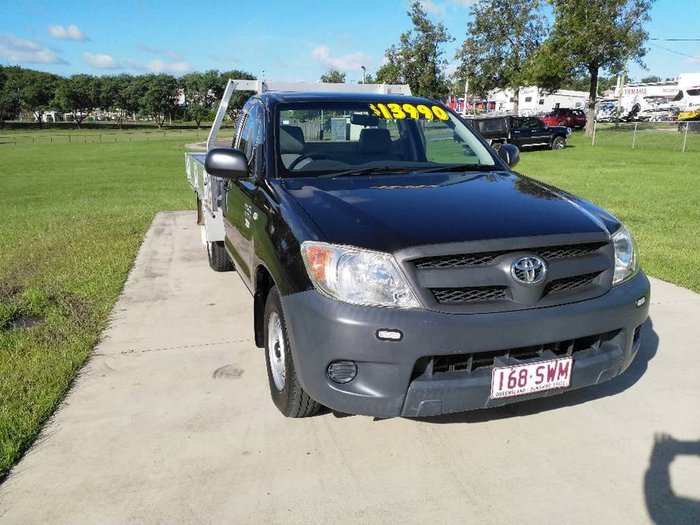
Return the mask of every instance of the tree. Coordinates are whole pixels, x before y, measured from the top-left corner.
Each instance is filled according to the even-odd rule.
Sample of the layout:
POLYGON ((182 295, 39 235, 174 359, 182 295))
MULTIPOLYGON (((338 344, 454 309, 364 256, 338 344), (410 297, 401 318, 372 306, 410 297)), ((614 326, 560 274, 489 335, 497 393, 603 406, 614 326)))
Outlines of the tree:
POLYGON ((5 121, 16 117, 20 110, 19 84, 17 83, 18 67, 4 67, 0 64, 0 129, 3 129, 5 121))
POLYGON ((371 74, 367 73, 364 76, 364 77, 363 81, 358 81, 358 83, 370 84, 374 84, 377 83, 373 76, 371 74))
POLYGON ((321 75, 320 80, 324 83, 345 83, 346 74, 339 71, 333 68, 332 68, 325 74, 321 75))
MULTIPOLYGON (((566 89, 580 91, 588 91, 590 84, 590 77, 587 75, 580 75, 564 81, 556 87, 559 89, 566 89)), ((598 83, 598 93, 602 93, 615 87, 617 83, 617 75, 612 75, 608 76, 599 76, 598 83)))
POLYGON ((376 75, 376 80, 378 83, 397 84, 405 82, 401 65, 401 61, 397 47, 393 45, 388 49, 386 50, 385 55, 387 62, 378 69, 376 75))
POLYGON ((441 22, 435 23, 430 20, 420 2, 416 1, 411 6, 407 14, 410 18, 413 25, 413 29, 401 34, 398 46, 392 45, 386 52, 387 63, 377 71, 377 81, 391 83, 408 83, 414 95, 437 99, 444 98, 449 92, 449 86, 445 72, 447 62, 444 58, 443 45, 454 40, 449 35, 441 22))
POLYGON ((19 86, 19 97, 22 110, 32 113, 36 121, 41 125, 43 114, 49 107, 52 102, 56 88, 62 79, 59 76, 49 73, 26 69, 18 68, 17 73, 16 80, 19 86))
POLYGON ((185 75, 180 79, 180 84, 184 90, 186 114, 193 120, 199 128, 202 121, 210 112, 215 103, 221 98, 223 90, 222 89, 218 71, 214 70, 210 70, 203 73, 196 72, 185 75))
POLYGON ((56 90, 54 102, 58 104, 61 109, 66 112, 71 112, 76 123, 81 127, 82 123, 94 110, 100 106, 101 86, 101 78, 92 75, 84 74, 76 74, 61 81, 56 90))
POLYGON ((628 61, 633 60, 643 66, 642 59, 646 52, 644 44, 649 35, 643 28, 644 23, 648 21, 652 0, 550 0, 554 11, 554 24, 541 59, 557 66, 557 76, 587 74, 590 78, 586 133, 592 134, 599 77, 601 71, 606 71, 614 74, 624 70, 628 61))
POLYGON ((143 95, 139 98, 142 111, 155 120, 158 129, 162 128, 166 118, 172 115, 176 108, 178 84, 174 76, 166 74, 149 74, 142 78, 143 95))
POLYGON ((642 78, 641 81, 643 83, 650 83, 661 82, 662 80, 659 76, 653 75, 642 78))
POLYGON ((144 94, 138 91, 137 86, 137 77, 127 74, 122 74, 114 76, 107 76, 102 78, 100 94, 100 107, 106 110, 110 110, 117 113, 117 122, 120 129, 125 120, 139 111, 140 105, 140 97, 144 94))
POLYGON ((514 93, 514 113, 518 113, 519 87, 532 83, 532 61, 545 36, 545 19, 538 0, 480 0, 471 7, 471 19, 467 25, 467 37, 454 57, 460 61, 457 75, 463 85, 468 78, 471 91, 484 96, 492 89, 512 89, 514 93))

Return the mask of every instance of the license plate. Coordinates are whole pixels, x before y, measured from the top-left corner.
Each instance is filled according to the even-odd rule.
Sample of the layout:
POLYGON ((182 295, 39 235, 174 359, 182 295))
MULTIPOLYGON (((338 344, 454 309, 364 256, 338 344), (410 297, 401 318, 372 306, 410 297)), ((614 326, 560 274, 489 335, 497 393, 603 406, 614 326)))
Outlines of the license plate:
POLYGON ((490 399, 498 399, 529 394, 552 389, 564 388, 569 387, 574 360, 570 357, 541 362, 519 365, 493 368, 492 373, 491 390, 490 399))

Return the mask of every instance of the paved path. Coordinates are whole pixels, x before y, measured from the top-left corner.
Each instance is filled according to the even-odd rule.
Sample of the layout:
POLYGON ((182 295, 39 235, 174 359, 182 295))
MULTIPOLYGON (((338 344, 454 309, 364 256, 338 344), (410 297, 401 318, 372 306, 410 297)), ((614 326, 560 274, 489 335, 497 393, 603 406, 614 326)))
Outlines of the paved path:
POLYGON ((1 524, 160 523, 521 523, 582 524, 699 523, 700 514, 700 296, 654 279, 651 321, 645 327, 642 353, 626 374, 600 387, 506 408, 424 420, 337 417, 331 413, 305 420, 283 419, 269 400, 263 354, 251 341, 251 300, 235 273, 217 274, 209 270, 192 213, 158 213, 144 242, 109 327, 67 398, 39 439, 0 488, 0 520, 1 524))

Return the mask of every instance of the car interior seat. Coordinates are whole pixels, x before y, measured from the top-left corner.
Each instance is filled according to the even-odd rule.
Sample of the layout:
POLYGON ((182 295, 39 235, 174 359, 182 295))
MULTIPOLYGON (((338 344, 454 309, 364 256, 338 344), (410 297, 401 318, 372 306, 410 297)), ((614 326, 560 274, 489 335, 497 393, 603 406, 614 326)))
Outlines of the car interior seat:
POLYGON ((304 153, 306 145, 303 131, 300 126, 286 125, 280 125, 280 155, 284 166, 288 168, 292 163, 304 153))
POLYGON ((359 138, 359 151, 361 162, 368 162, 386 160, 398 160, 400 157, 392 152, 392 142, 389 130, 381 128, 366 128, 361 130, 359 138))

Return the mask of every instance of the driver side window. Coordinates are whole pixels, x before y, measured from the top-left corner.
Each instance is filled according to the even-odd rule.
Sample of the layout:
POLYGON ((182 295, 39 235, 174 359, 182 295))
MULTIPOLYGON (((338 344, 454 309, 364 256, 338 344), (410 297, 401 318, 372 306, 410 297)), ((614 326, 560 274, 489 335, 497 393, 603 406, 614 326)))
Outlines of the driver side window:
POLYGON ((264 137, 264 126, 263 121, 264 111, 260 103, 255 103, 250 109, 246 116, 239 134, 238 148, 245 154, 252 173, 256 173, 258 170, 259 159, 256 158, 257 146, 263 143, 264 137))

